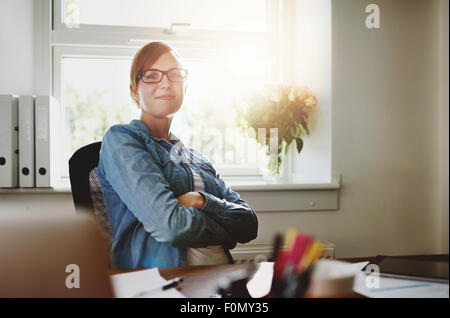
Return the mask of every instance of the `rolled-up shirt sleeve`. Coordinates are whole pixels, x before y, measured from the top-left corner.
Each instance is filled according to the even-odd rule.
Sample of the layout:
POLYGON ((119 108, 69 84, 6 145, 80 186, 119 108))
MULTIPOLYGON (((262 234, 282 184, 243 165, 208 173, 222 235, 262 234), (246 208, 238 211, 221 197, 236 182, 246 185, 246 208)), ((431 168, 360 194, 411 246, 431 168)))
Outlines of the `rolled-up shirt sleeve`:
POLYGON ((113 126, 108 130, 103 139, 100 156, 104 169, 106 178, 113 189, 123 202, 139 221, 155 240, 167 243, 175 247, 201 247, 225 242, 230 236, 222 225, 209 215, 193 207, 187 208, 179 203, 165 178, 161 169, 143 143, 133 132, 118 128, 113 126))

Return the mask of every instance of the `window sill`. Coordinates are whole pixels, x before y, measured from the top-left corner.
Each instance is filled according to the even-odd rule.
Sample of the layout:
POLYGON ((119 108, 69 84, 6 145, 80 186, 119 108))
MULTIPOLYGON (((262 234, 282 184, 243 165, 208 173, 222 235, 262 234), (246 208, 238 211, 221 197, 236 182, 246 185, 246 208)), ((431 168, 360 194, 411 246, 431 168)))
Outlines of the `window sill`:
POLYGON ((3 194, 67 194, 71 194, 71 187, 69 178, 61 178, 60 181, 57 186, 53 187, 41 188, 0 188, 0 195, 3 194))
POLYGON ((67 185, 62 185, 57 187, 51 188, 0 188, 0 195, 5 194, 71 194, 71 189, 70 185, 66 186, 67 185))
POLYGON ((262 181, 238 181, 226 180, 227 184, 235 191, 258 213, 265 212, 286 212, 309 211, 333 211, 338 210, 338 197, 340 186, 340 176, 334 176, 330 183, 312 183, 308 184, 300 183, 270 183, 262 181))
POLYGON ((265 181, 246 181, 228 180, 224 178, 228 185, 235 191, 275 191, 298 190, 336 190, 340 188, 340 177, 335 175, 329 183, 293 183, 281 182, 273 183, 265 181))
MULTIPOLYGON (((263 181, 257 181, 231 180, 226 182, 234 191, 238 192, 242 199, 246 201, 257 213, 264 212, 317 211, 323 211, 338 210, 338 194, 340 187, 340 177, 338 176, 332 179, 330 183, 315 183, 309 184, 287 183, 270 183, 263 181)), ((67 178, 66 181, 53 188, 0 188, 0 195, 25 194, 34 194, 38 195, 47 194, 71 194, 71 188, 67 178)))

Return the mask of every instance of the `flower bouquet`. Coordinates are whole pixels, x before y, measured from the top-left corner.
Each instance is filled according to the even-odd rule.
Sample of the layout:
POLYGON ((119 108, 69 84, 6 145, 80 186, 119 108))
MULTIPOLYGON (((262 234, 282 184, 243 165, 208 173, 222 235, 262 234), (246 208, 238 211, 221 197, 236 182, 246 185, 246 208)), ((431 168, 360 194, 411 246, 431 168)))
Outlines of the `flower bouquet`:
POLYGON ((311 93, 307 87, 300 87, 284 85, 271 85, 266 87, 263 91, 250 97, 244 101, 238 102, 236 109, 237 114, 236 125, 240 128, 243 133, 248 134, 256 138, 257 143, 266 147, 266 153, 270 158, 268 164, 268 170, 279 176, 282 160, 282 152, 286 155, 290 144, 295 140, 297 152, 300 154, 303 147, 303 141, 302 137, 309 134, 308 122, 310 113, 317 105, 317 98, 311 93), (270 156, 270 129, 276 128, 278 133, 276 156, 270 156), (258 128, 266 128, 259 132, 265 132, 266 136, 258 137, 258 128))

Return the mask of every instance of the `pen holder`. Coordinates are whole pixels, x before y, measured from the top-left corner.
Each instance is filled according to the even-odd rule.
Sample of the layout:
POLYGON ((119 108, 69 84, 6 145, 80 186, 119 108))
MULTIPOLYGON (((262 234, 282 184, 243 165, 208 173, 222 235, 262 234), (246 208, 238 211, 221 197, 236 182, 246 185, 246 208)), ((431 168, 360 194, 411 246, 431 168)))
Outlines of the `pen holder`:
POLYGON ((228 281, 228 283, 224 286, 219 287, 217 291, 219 295, 223 298, 252 298, 247 289, 248 278, 243 278, 245 279, 241 279, 233 281, 228 281))
POLYGON ((216 288, 217 293, 223 298, 252 298, 248 291, 247 286, 250 277, 254 271, 254 264, 243 269, 241 268, 229 273, 224 277, 218 281, 217 290, 216 288))
POLYGON ((265 298, 303 298, 306 294, 310 285, 311 275, 314 269, 314 266, 310 266, 304 273, 298 274, 293 271, 288 273, 282 277, 273 277, 271 289, 269 293, 265 298))

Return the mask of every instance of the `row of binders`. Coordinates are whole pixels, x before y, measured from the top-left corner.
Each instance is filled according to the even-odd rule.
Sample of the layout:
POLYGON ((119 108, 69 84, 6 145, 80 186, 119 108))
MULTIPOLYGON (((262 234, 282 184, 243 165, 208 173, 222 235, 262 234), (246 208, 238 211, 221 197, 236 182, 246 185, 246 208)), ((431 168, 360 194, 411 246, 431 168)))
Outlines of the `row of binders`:
POLYGON ((24 96, 8 95, 0 95, 0 187, 12 188, 19 187, 52 187, 57 184, 59 177, 59 162, 57 154, 59 143, 60 105, 53 96, 40 96, 28 95, 24 96))

